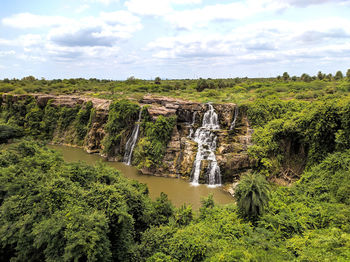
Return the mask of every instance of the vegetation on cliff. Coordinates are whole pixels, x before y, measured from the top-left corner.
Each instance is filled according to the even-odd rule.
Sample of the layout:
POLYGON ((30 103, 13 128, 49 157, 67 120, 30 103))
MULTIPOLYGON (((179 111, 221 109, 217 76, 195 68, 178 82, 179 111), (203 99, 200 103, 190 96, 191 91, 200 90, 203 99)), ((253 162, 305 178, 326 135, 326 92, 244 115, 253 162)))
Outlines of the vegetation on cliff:
POLYGON ((104 152, 109 156, 114 156, 119 153, 123 152, 120 148, 121 145, 125 145, 126 142, 120 143, 127 140, 127 136, 130 135, 130 131, 132 128, 137 118, 140 107, 136 104, 130 102, 126 100, 121 100, 115 102, 111 104, 109 109, 108 120, 105 129, 107 134, 102 143, 104 147, 104 152))
POLYGON ((147 108, 144 112, 143 117, 141 124, 141 138, 136 147, 134 153, 134 158, 133 162, 140 168, 154 168, 158 166, 161 166, 163 157, 168 143, 171 137, 172 132, 174 127, 176 123, 176 117, 169 117, 159 116, 154 122, 147 113, 147 108))

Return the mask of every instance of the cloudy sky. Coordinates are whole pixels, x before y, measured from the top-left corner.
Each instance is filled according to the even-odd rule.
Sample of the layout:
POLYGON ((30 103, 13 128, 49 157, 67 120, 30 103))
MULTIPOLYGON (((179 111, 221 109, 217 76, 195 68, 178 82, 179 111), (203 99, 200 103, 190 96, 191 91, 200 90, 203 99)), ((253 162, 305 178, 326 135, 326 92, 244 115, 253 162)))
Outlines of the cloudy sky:
POLYGON ((158 76, 162 78, 183 78, 265 77, 276 76, 286 71, 293 75, 299 75, 305 72, 314 75, 319 70, 328 73, 334 73, 338 70, 346 71, 350 66, 350 0, 143 0, 59 0, 55 1, 41 0, 0 0, 0 78, 19 78, 29 75, 50 79, 54 78, 91 77, 113 79, 125 79, 130 76, 145 79, 152 79, 158 76))

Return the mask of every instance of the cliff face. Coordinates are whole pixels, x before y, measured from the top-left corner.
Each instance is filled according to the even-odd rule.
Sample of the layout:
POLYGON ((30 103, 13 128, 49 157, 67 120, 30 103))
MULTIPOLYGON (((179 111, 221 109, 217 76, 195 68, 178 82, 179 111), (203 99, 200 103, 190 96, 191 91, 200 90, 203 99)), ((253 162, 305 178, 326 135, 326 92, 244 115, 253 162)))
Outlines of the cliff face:
MULTIPOLYGON (((190 179, 195 158, 197 151, 197 144, 193 139, 193 135, 196 129, 202 125, 203 117, 205 113, 208 109, 208 105, 200 103, 165 97, 145 96, 139 102, 140 107, 146 105, 150 116, 155 119, 161 115, 167 117, 176 115, 177 121, 172 133, 171 138, 167 146, 162 165, 154 170, 144 170, 144 172, 150 172, 156 175, 167 176, 175 176, 190 179)), ((250 129, 248 121, 244 113, 238 111, 235 128, 232 130, 229 129, 237 111, 235 104, 212 104, 218 116, 220 130, 213 131, 217 137, 216 158, 221 170, 222 178, 222 182, 230 182, 243 171, 249 169, 252 165, 247 154, 247 147, 250 143, 252 130, 250 129)), ((106 135, 105 128, 108 118, 109 107, 112 101, 108 100, 87 97, 69 96, 59 96, 39 94, 34 94, 29 96, 34 98, 39 107, 44 108, 49 101, 53 107, 60 108, 65 107, 67 108, 84 107, 88 101, 92 101, 93 109, 91 113, 87 132, 85 138, 78 145, 83 147, 88 153, 97 153, 102 154, 103 149, 102 140, 106 135)), ((75 137, 76 135, 71 123, 65 130, 56 128, 53 134, 53 142, 57 143, 74 145, 77 144, 75 137)), ((7 103, 14 103, 26 99, 29 95, 13 95, 11 96, 4 94, 2 99, 7 103)), ((202 176, 206 168, 206 162, 203 160, 202 176)), ((206 183, 206 178, 201 176, 200 181, 206 183)), ((116 156, 112 159, 121 159, 121 156, 116 156)), ((119 145, 123 149, 125 145, 119 145)))
MULTIPOLYGON (((161 175, 178 176, 190 179, 194 161, 196 157, 197 149, 197 143, 193 141, 193 134, 191 138, 191 130, 194 133, 196 129, 202 125, 203 117, 208 108, 206 104, 199 103, 164 97, 146 96, 139 102, 144 105, 152 105, 149 109, 150 114, 155 118, 160 115, 168 116, 177 115, 177 123, 174 128, 170 142, 168 144, 165 156, 163 160, 163 166, 156 170, 157 174, 161 175)), ((223 182, 230 182, 243 171, 251 168, 252 164, 247 154, 247 147, 251 142, 251 137, 252 131, 249 126, 249 122, 244 114, 238 112, 235 128, 233 130, 229 130, 235 115, 236 108, 236 104, 212 104, 217 113, 220 126, 220 130, 215 131, 217 138, 217 144, 216 157, 221 170, 223 182)), ((205 162, 201 171, 205 174, 205 162)), ((205 177, 200 180, 205 183, 205 177)))

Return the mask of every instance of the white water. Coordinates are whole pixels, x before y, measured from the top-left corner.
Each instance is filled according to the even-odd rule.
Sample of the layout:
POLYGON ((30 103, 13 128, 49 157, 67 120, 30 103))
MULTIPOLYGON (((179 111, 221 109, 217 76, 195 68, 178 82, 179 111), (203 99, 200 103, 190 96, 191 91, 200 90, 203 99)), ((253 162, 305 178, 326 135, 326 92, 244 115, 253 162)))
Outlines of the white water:
POLYGON ((238 106, 235 107, 234 118, 231 124, 230 129, 231 130, 233 130, 235 127, 236 122, 238 114, 238 106))
POLYGON ((188 138, 192 138, 193 136, 194 130, 193 128, 195 124, 196 116, 197 112, 196 110, 193 114, 192 119, 192 123, 190 125, 190 134, 189 132, 188 138))
POLYGON ((202 160, 208 160, 209 164, 207 172, 209 185, 213 187, 221 185, 221 179, 220 168, 218 165, 215 154, 216 149, 217 145, 217 136, 212 131, 220 128, 218 121, 218 116, 211 104, 208 104, 208 111, 204 114, 203 119, 202 126, 197 129, 194 136, 194 141, 198 143, 198 149, 195 160, 193 170, 192 169, 193 174, 192 185, 199 185, 199 178, 201 170, 202 160))
POLYGON ((131 165, 133 151, 137 141, 139 133, 139 130, 141 118, 142 109, 141 107, 139 114, 138 120, 135 125, 133 129, 132 133, 126 144, 125 148, 125 152, 123 162, 128 165, 131 165))

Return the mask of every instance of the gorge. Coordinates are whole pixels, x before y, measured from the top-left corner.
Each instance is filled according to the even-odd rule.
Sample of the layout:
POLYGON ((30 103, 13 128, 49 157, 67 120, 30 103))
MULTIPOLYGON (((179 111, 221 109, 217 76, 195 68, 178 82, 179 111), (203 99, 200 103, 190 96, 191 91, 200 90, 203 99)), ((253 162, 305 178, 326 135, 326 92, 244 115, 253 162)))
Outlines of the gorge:
POLYGON ((30 112, 24 111, 35 106, 40 111, 44 119, 46 113, 51 110, 56 110, 56 122, 47 136, 51 143, 55 144, 70 145, 81 147, 88 153, 97 153, 112 161, 120 161, 137 166, 142 173, 168 177, 178 177, 191 181, 193 185, 202 184, 213 186, 235 181, 241 173, 251 168, 252 164, 248 157, 247 147, 250 143, 251 129, 244 110, 238 111, 237 105, 231 103, 223 104, 207 104, 166 97, 161 97, 146 95, 137 101, 114 102, 110 100, 87 97, 45 95, 47 94, 23 95, 16 95, 2 94, 3 108, 17 112, 10 112, 15 116, 21 114, 25 122, 30 112), (77 127, 81 114, 86 114, 88 120, 82 121, 83 129, 87 132, 79 136, 77 127), (155 149, 160 150, 158 155, 152 155, 155 149), (92 108, 87 111, 89 103, 92 108), (148 130, 154 128, 152 132, 148 130))

